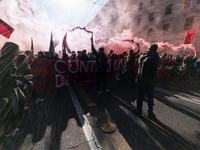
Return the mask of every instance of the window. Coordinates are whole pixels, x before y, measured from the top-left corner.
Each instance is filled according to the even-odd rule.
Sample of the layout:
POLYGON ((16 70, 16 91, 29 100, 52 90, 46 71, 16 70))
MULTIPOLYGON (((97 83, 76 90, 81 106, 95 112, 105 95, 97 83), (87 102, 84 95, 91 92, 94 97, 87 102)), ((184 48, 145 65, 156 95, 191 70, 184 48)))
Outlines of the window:
POLYGON ((141 1, 139 4, 138 11, 142 10, 142 7, 143 3, 141 1))
POLYGON ((149 21, 155 20, 154 19, 154 12, 153 12, 149 14, 149 21))
POLYGON ((137 25, 138 27, 141 23, 141 18, 138 18, 137 21, 137 25))
POLYGON ((169 23, 165 24, 163 26, 163 35, 167 35, 169 30, 169 23))
POLYGON ((184 28, 184 30, 191 30, 193 25, 194 20, 194 16, 193 16, 186 18, 184 28))
POLYGON ((174 4, 170 4, 166 6, 165 16, 166 15, 168 15, 172 13, 172 5, 174 4))
POLYGON ((151 27, 149 30, 148 28, 147 34, 147 38, 151 38, 153 35, 153 29, 151 27))
POLYGON ((151 4, 153 4, 155 1, 156 0, 151 0, 151 4))

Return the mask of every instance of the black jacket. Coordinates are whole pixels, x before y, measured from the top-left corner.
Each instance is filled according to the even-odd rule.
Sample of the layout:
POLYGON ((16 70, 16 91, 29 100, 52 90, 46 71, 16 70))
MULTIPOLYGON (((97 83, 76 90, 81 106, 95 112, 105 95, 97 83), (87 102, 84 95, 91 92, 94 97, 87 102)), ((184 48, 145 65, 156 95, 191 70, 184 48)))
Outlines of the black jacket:
POLYGON ((96 58, 96 73, 101 74, 106 74, 107 67, 107 63, 108 61, 107 57, 104 52, 100 53, 97 52, 94 47, 92 43, 92 51, 94 54, 96 58))
POLYGON ((146 86, 154 86, 156 82, 156 76, 152 78, 144 77, 141 76, 142 63, 145 58, 148 57, 156 57, 158 62, 157 65, 158 65, 157 68, 161 63, 161 59, 159 57, 157 52, 151 51, 149 51, 144 54, 145 55, 140 56, 139 60, 138 61, 139 65, 138 74, 138 83, 146 86))
POLYGON ((89 59, 89 57, 87 55, 83 54, 79 59, 84 61, 88 61, 89 59))

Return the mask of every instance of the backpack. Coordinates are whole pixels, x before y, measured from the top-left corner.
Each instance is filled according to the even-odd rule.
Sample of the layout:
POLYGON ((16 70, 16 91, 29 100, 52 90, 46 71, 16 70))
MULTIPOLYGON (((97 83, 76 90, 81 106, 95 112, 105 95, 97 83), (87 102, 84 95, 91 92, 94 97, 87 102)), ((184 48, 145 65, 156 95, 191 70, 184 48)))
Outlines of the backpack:
POLYGON ((150 78, 152 78, 156 76, 157 69, 158 63, 158 59, 154 57, 151 57, 147 56, 147 57, 143 59, 141 67, 141 77, 150 78))

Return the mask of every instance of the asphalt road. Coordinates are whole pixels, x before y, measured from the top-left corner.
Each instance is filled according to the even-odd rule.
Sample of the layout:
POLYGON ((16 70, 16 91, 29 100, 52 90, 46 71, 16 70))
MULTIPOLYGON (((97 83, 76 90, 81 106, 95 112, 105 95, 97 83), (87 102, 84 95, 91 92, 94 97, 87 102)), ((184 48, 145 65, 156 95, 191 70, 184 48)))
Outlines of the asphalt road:
MULTIPOLYGON (((160 130, 146 119, 144 117, 140 118, 134 114, 134 112, 111 96, 103 91, 101 95, 98 95, 95 85, 89 85, 82 87, 76 87, 64 89, 53 90, 43 93, 45 97, 45 102, 32 107, 24 114, 24 125, 23 123, 24 132, 22 135, 10 138, 1 137, 0 139, 1 149, 40 150, 46 150, 50 149, 54 150, 59 149, 65 150, 69 149, 80 150, 98 149, 111 150, 127 150, 131 149, 138 150, 154 150, 158 149, 165 150, 182 149, 189 149, 181 143, 160 130), (111 122, 116 126, 116 130, 112 133, 104 133, 101 129, 101 123, 106 120, 111 122), (97 103, 97 107, 91 108, 87 107, 87 104, 92 102, 97 103)), ((158 79, 155 90, 154 108, 154 112, 159 123, 175 132, 185 140, 197 148, 200 149, 200 92, 199 84, 200 80, 191 80, 187 83, 179 83, 175 80, 169 79, 158 79)), ((110 91, 125 100, 134 107, 136 107, 137 92, 137 86, 124 85, 120 82, 108 83, 110 91)), ((143 105, 143 112, 146 116, 147 101, 146 98, 143 105)))

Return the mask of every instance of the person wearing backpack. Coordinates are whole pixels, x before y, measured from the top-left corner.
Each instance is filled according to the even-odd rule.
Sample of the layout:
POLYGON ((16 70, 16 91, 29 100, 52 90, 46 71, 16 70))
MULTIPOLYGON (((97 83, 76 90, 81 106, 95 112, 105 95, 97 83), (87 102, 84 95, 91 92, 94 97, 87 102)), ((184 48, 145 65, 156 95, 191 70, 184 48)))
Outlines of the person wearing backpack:
POLYGON ((141 116, 142 110, 143 100, 145 93, 146 93, 148 100, 148 114, 149 118, 153 118, 155 116, 153 112, 153 107, 154 103, 153 101, 154 93, 154 89, 156 82, 156 77, 157 67, 161 64, 161 60, 157 52, 158 46, 157 44, 150 44, 148 50, 143 55, 142 54, 138 60, 139 65, 138 74, 138 89, 137 108, 137 113, 140 117, 141 116))

